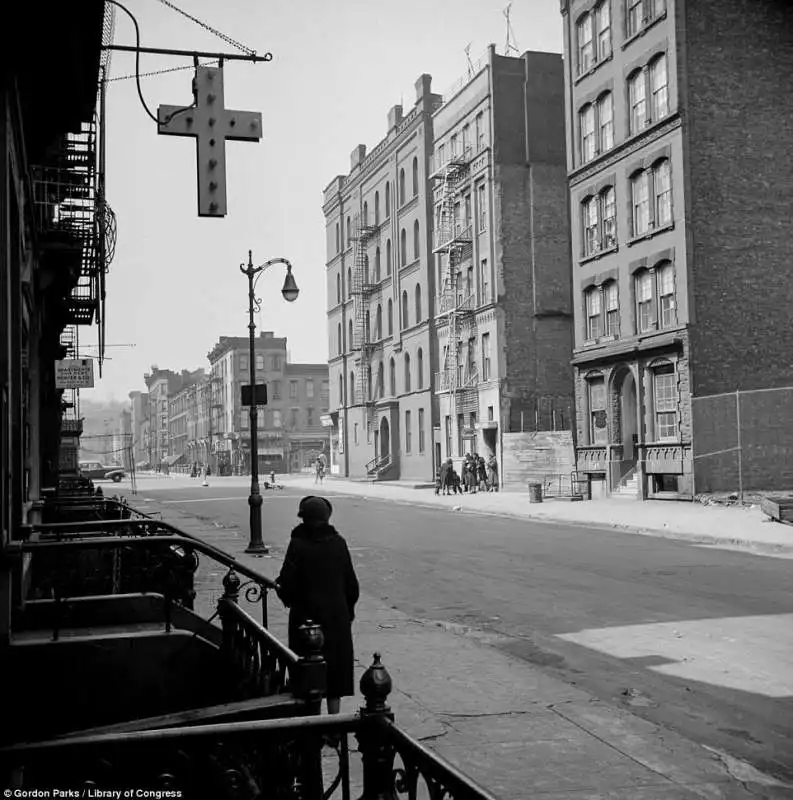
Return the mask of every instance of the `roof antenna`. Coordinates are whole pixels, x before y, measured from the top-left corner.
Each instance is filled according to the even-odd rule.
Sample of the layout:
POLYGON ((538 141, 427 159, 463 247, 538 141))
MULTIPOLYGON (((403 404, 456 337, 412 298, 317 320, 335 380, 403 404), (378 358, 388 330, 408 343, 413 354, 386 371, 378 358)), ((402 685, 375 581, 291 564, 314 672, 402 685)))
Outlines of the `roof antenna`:
POLYGON ((515 36, 510 19, 511 9, 512 2, 509 2, 506 8, 503 12, 506 22, 506 33, 505 50, 504 55, 509 56, 511 51, 515 51, 516 55, 520 55, 515 36))
POLYGON ((465 54, 466 56, 468 72, 468 78, 469 80, 473 77, 474 73, 474 67, 472 62, 470 56, 471 43, 469 42, 464 49, 465 54))

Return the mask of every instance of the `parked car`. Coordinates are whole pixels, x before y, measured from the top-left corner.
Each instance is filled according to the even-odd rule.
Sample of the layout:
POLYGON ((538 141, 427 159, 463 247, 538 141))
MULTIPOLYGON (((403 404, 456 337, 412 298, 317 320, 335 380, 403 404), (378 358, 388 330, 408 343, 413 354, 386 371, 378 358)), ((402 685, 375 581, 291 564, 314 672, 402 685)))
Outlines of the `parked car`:
POLYGON ((98 480, 107 479, 116 482, 120 482, 125 476, 125 472, 123 468, 116 466, 109 466, 103 465, 99 462, 84 461, 79 463, 79 467, 81 475, 91 480, 98 480))

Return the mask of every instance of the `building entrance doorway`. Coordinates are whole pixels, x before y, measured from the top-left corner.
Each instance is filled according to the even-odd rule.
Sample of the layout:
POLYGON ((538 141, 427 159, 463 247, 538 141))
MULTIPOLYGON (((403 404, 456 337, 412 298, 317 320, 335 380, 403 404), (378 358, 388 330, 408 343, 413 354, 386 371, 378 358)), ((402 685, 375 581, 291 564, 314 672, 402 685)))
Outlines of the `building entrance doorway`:
POLYGON ((612 442, 615 446, 613 456, 614 460, 612 478, 612 488, 616 489, 635 472, 638 457, 639 425, 636 381, 633 372, 628 366, 623 366, 615 376, 613 386, 618 414, 614 425, 612 442))
POLYGON ((381 420, 379 434, 379 456, 381 459, 390 456, 390 430, 388 420, 385 416, 381 420))

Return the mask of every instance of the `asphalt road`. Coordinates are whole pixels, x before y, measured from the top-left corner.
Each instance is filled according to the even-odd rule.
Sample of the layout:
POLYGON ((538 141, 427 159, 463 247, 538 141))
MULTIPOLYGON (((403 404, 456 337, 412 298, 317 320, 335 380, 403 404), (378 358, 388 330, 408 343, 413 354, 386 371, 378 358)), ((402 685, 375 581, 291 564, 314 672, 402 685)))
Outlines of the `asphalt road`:
MULTIPOLYGON (((364 594, 379 598, 410 616, 464 627, 470 633, 502 634, 500 648, 647 720, 672 729, 697 742, 725 751, 783 780, 793 781, 793 605, 791 561, 687 544, 667 539, 585 528, 472 515, 327 493, 335 508, 332 521, 350 544, 364 594)), ((202 489, 198 481, 189 485, 158 482, 143 486, 133 504, 145 508, 142 497, 178 506, 181 511, 248 530, 247 489, 216 484, 202 489)), ((301 493, 287 491, 264 494, 265 539, 277 555, 285 550, 301 493)))

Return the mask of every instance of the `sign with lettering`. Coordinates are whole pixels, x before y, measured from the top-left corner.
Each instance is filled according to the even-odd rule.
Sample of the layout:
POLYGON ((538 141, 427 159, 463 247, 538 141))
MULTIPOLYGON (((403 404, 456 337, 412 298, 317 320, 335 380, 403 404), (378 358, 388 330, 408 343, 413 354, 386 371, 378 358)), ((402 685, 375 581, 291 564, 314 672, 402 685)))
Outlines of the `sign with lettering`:
POLYGON ((67 359, 55 361, 55 388, 66 389, 94 388, 93 359, 67 359))

